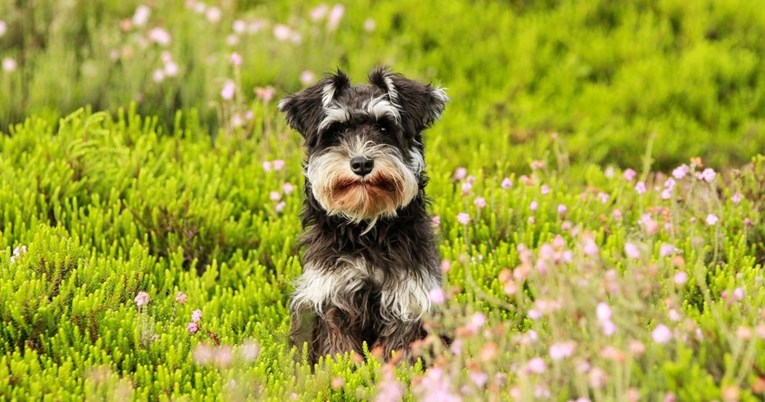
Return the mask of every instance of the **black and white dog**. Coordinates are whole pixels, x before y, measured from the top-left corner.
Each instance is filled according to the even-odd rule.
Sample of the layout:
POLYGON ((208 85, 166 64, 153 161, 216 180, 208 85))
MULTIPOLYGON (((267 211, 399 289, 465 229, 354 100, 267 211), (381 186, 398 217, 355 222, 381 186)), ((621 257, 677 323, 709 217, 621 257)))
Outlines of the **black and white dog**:
POLYGON ((349 77, 340 71, 321 80, 315 85, 282 100, 279 105, 289 125, 304 136, 309 158, 305 166, 305 197, 302 219, 305 232, 301 240, 303 251, 303 274, 297 281, 291 304, 292 316, 292 340, 299 348, 308 341, 309 361, 314 365, 321 356, 352 351, 361 354, 363 341, 372 349, 379 346, 387 359, 393 350, 407 350, 411 343, 426 336, 421 317, 432 309, 428 293, 441 286, 441 275, 431 221, 427 215, 424 189, 427 183, 424 167, 422 132, 441 116, 448 98, 443 90, 411 80, 381 67, 369 73, 369 84, 351 86, 349 77))

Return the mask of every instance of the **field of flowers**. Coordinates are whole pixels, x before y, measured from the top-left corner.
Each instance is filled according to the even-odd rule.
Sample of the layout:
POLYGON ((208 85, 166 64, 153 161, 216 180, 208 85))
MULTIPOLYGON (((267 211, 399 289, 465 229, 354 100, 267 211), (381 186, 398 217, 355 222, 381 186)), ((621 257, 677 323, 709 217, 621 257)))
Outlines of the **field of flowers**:
POLYGON ((399 2, 365 0, 343 3, 173 0, 108 2, 44 0, 0 3, 0 400, 121 400, 632 401, 753 401, 765 399, 765 156, 765 7, 751 0, 589 2, 500 0, 399 2), (374 65, 388 65, 410 77, 444 86, 452 99, 441 121, 425 133, 428 191, 447 285, 430 298, 440 308, 427 322, 433 335, 412 347, 422 358, 415 364, 383 360, 374 353, 328 359, 311 369, 288 343, 290 291, 301 270, 297 240, 303 187, 301 137, 287 127, 275 106, 278 98, 308 85, 339 66, 358 83, 374 65), (455 339, 445 347, 435 334, 455 339))

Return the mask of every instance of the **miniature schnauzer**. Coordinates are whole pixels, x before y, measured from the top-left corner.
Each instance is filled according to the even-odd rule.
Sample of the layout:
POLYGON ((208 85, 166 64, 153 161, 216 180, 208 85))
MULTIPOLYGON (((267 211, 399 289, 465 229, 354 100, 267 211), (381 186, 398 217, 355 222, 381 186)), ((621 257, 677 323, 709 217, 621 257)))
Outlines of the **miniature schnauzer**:
POLYGON ((377 68, 369 74, 369 84, 351 85, 349 77, 339 70, 310 87, 281 101, 278 108, 285 114, 287 123, 304 137, 309 157, 305 166, 305 200, 301 217, 305 232, 300 242, 303 251, 303 274, 297 281, 291 303, 292 319, 292 342, 300 348, 307 341, 309 362, 314 365, 322 356, 353 351, 362 355, 364 341, 371 349, 380 348, 387 360, 394 350, 408 350, 410 344, 426 335, 422 322, 423 315, 432 310, 428 292, 441 287, 441 276, 431 220, 427 215, 424 189, 427 183, 424 165, 422 131, 439 119, 449 99, 443 90, 408 79, 385 68, 377 68))

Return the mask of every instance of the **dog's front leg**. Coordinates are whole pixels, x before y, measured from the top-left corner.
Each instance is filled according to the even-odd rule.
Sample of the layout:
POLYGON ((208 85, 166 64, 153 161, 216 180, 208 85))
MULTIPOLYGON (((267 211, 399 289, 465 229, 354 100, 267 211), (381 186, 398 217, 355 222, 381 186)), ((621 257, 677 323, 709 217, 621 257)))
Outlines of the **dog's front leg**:
POLYGON ((334 356, 337 354, 342 354, 351 351, 363 356, 363 337, 361 333, 362 329, 354 321, 349 313, 335 306, 331 306, 326 309, 322 316, 317 317, 313 329, 313 334, 309 350, 309 361, 312 365, 316 364, 321 356, 334 356))
POLYGON ((382 323, 379 332, 379 336, 373 348, 378 348, 382 349, 384 359, 387 360, 391 357, 393 351, 408 353, 412 343, 418 340, 425 338, 427 334, 423 327, 421 320, 413 320, 409 321, 399 320, 390 320, 382 323))

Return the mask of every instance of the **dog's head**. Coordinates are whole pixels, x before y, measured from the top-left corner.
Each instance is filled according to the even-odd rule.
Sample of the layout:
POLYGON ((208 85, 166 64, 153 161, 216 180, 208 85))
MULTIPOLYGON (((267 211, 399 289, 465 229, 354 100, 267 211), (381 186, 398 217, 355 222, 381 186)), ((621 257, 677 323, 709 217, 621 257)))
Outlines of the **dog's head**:
POLYGON ((369 74, 369 85, 363 84, 352 86, 347 75, 340 71, 321 80, 315 85, 282 100, 279 105, 289 125, 303 135, 309 153, 305 172, 310 192, 329 215, 341 215, 356 223, 366 220, 374 221, 380 217, 395 216, 398 209, 410 203, 420 191, 424 166, 422 132, 441 116, 448 98, 443 90, 411 80, 378 67, 369 74))

